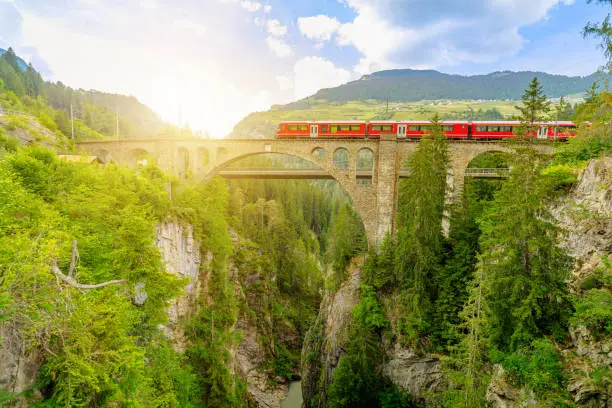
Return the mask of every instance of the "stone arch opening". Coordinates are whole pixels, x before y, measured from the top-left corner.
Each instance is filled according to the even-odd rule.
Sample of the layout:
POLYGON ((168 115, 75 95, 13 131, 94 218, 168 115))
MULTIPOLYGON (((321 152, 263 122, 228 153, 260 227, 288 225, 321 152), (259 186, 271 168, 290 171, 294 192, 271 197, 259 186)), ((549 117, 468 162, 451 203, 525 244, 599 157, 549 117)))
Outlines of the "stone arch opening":
POLYGON ((228 152, 226 148, 222 147, 218 147, 216 153, 216 160, 217 162, 221 162, 227 159, 228 155, 228 152))
POLYGON ((200 147, 197 154, 198 170, 202 169, 204 167, 209 164, 210 160, 210 153, 208 149, 201 147, 200 147))
POLYGON ((362 148, 357 152, 356 161, 357 180, 358 184, 363 184, 367 185, 372 183, 374 175, 374 154, 372 150, 368 148, 362 148))
POLYGON ((95 154, 101 162, 102 164, 106 164, 112 161, 112 157, 111 153, 107 150, 103 149, 99 149, 95 154))
POLYGON ((178 157, 177 158, 177 168, 179 176, 185 176, 190 168, 190 154, 188 149, 184 147, 180 147, 177 152, 178 157))
POLYGON ((466 199, 479 201, 491 201, 496 191, 500 189, 503 182, 508 174, 511 161, 511 153, 497 150, 489 150, 478 153, 471 157, 464 170, 463 179, 456 180, 456 185, 459 189, 456 196, 457 198, 464 196, 466 199))
POLYGON ((326 160, 326 150, 320 147, 316 147, 318 148, 313 149, 312 154, 313 158, 317 161, 321 162, 325 162, 326 160))
MULTIPOLYGON (((259 166, 257 156, 273 160, 280 157, 291 158, 294 166, 288 168, 292 170, 298 170, 295 165, 299 162, 302 169, 311 171, 315 170, 318 172, 327 174, 323 179, 333 180, 341 186, 351 205, 357 214, 361 224, 364 229, 368 246, 376 245, 375 228, 375 219, 369 219, 367 210, 371 210, 370 205, 365 211, 363 206, 358 206, 359 196, 356 190, 342 181, 341 173, 339 173, 333 168, 324 168, 314 161, 313 156, 299 152, 283 153, 270 153, 263 151, 239 154, 233 157, 229 157, 224 161, 215 161, 215 167, 204 174, 199 175, 201 181, 207 183, 216 176, 231 178, 234 176, 230 172, 241 169, 240 162, 247 163, 247 170, 249 165, 259 166)), ((285 179, 294 179, 294 176, 289 176, 285 179)), ((241 178, 239 175, 234 178, 241 178)))
POLYGON ((140 148, 136 148, 129 151, 127 157, 127 161, 128 165, 133 166, 145 166, 152 162, 152 158, 148 151, 140 148))
POLYGON ((346 148, 340 147, 334 151, 333 156, 333 161, 335 169, 344 170, 348 170, 350 161, 350 153, 346 148))

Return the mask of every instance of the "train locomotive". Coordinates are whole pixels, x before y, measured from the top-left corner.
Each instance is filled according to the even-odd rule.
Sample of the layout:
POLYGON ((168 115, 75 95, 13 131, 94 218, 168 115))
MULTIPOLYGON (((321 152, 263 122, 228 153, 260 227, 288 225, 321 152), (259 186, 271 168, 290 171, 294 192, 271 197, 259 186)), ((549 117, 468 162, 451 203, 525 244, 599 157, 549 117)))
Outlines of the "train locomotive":
MULTIPOLYGON (((276 133, 277 138, 380 138, 381 134, 394 134, 399 139, 418 139, 430 132, 431 121, 290 121, 280 123, 276 133)), ((497 140, 517 137, 516 132, 521 123, 517 121, 443 121, 441 123, 444 133, 448 139, 467 140, 497 140)), ((534 124, 536 130, 529 132, 529 136, 539 140, 566 140, 576 134, 576 125, 570 121, 556 121, 554 122, 539 122, 534 124)))

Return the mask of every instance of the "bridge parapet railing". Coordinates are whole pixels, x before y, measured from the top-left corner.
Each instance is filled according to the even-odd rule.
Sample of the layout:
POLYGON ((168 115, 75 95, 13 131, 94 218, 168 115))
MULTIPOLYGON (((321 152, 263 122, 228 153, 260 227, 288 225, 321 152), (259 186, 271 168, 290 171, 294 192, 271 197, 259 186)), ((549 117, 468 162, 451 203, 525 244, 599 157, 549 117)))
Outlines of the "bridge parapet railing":
POLYGON ((508 177, 510 170, 509 168, 467 168, 465 172, 465 176, 481 176, 502 177, 508 177))

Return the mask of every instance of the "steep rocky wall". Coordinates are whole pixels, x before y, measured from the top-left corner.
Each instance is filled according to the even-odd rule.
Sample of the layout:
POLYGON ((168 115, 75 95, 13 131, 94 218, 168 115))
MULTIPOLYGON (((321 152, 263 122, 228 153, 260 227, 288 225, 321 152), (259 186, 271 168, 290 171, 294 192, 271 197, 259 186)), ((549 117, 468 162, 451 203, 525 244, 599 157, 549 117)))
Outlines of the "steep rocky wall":
POLYGON ((35 349, 28 349, 26 342, 18 328, 8 322, 0 326, 0 390, 6 390, 12 392, 19 393, 30 387, 34 382, 38 373, 41 361, 41 356, 39 350, 35 349))
POLYGON ((612 157, 607 157, 597 160, 592 160, 580 174, 578 181, 567 196, 557 205, 553 209, 553 213, 559 224, 567 233, 563 245, 574 258, 576 262, 572 278, 572 288, 575 290, 579 288, 581 283, 595 270, 603 266, 602 258, 606 257, 612 261, 611 253, 612 249, 612 157))
MULTIPOLYGON (((569 283, 570 289, 577 297, 584 293, 583 284, 595 271, 602 271, 608 275, 612 274, 610 268, 606 267, 605 260, 612 263, 612 157, 606 157, 590 161, 569 193, 552 207, 552 213, 564 233, 561 244, 575 260, 573 272, 569 283)), ((561 351, 564 359, 564 365, 570 377, 567 389, 578 406, 601 408, 612 406, 612 385, 608 379, 607 386, 593 384, 592 374, 596 370, 612 367, 612 338, 596 340, 586 326, 570 327, 571 346, 561 351)), ((502 367, 496 366, 493 378, 487 390, 487 400, 492 408, 514 408, 530 406, 537 406, 533 393, 526 389, 516 389, 509 385, 502 367)))
MULTIPOLYGON (((188 280, 185 289, 185 294, 174 300, 168 309, 169 321, 161 328, 172 340, 176 351, 184 351, 186 347, 186 341, 182 328, 179 324, 181 319, 194 312, 201 289, 202 282, 199 278, 200 267, 202 260, 199 247, 199 240, 194 237, 192 226, 182 224, 176 221, 168 221, 158 225, 156 232, 156 243, 162 256, 167 272, 188 280)), ((204 258, 205 262, 211 259, 208 253, 204 258)))
POLYGON ((361 263, 349 265, 349 277, 335 293, 325 293, 319 313, 315 322, 306 335, 302 352, 302 393, 305 406, 310 406, 310 401, 326 391, 328 386, 331 382, 334 370, 337 366, 341 357, 346 354, 346 347, 348 343, 348 329, 352 317, 351 310, 359 301, 359 288, 361 284, 361 263))

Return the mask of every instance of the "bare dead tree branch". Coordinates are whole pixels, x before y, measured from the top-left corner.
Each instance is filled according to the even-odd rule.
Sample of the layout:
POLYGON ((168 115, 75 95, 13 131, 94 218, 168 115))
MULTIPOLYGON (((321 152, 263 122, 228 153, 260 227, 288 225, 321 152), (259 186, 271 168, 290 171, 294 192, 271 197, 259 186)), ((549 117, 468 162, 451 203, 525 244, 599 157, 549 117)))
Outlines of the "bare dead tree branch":
POLYGON ((77 240, 73 240, 71 262, 68 275, 69 277, 73 277, 74 270, 76 267, 76 262, 78 257, 77 240))
POLYGON ((73 278, 73 274, 75 267, 76 261, 78 256, 77 241, 74 239, 72 249, 71 263, 69 267, 69 274, 67 275, 62 272, 57 265, 57 262, 54 258, 51 268, 52 272, 59 278, 71 286, 80 289, 95 289, 103 287, 110 285, 118 284, 122 284, 126 282, 126 280, 113 280, 97 284, 82 284, 78 282, 73 278))

